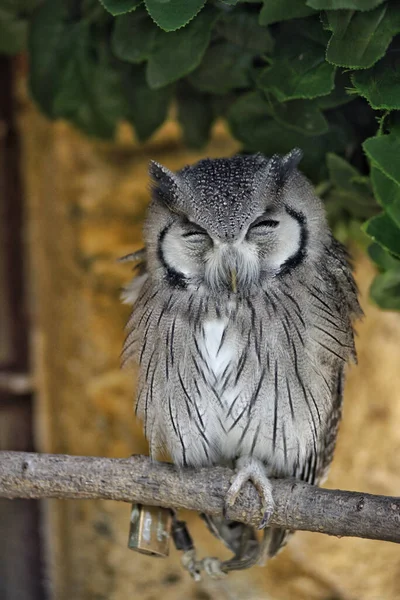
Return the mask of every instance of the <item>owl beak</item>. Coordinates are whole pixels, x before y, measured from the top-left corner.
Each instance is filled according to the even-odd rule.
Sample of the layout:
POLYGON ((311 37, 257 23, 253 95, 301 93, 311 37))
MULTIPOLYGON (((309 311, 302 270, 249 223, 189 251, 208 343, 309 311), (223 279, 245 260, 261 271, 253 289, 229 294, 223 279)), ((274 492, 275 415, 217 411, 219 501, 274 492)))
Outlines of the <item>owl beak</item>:
POLYGON ((234 293, 238 292, 237 291, 237 273, 236 269, 230 269, 231 283, 231 288, 234 293))

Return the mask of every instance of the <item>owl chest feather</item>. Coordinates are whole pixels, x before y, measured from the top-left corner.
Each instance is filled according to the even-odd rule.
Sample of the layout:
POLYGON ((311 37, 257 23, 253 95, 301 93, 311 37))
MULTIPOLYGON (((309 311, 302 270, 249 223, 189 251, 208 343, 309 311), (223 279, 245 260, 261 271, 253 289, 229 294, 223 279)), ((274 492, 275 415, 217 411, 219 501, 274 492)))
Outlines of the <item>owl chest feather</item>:
POLYGON ((144 310, 133 312, 131 337, 127 340, 135 349, 140 366, 137 413, 143 419, 153 455, 165 449, 176 464, 198 467, 215 464, 231 464, 240 456, 254 456, 267 464, 272 474, 292 475, 298 465, 304 464, 311 452, 317 453, 319 441, 332 406, 333 375, 334 369, 319 351, 319 345, 295 303, 278 302, 278 293, 270 299, 264 292, 231 305, 213 305, 198 294, 186 297, 181 294, 166 300, 149 287, 143 298, 144 310))

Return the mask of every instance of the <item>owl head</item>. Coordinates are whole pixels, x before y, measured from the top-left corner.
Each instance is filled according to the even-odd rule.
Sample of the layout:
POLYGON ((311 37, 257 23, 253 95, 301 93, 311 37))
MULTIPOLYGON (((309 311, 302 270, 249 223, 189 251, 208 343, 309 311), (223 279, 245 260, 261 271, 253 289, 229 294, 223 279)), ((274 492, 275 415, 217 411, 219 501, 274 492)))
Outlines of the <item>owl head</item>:
POLYGON ((150 164, 150 175, 152 179, 152 199, 145 228, 148 270, 151 277, 178 288, 205 286, 212 293, 245 293, 253 288, 264 284, 268 278, 285 275, 296 269, 304 269, 321 256, 324 243, 328 241, 329 234, 322 205, 306 179, 297 169, 302 153, 296 149, 284 157, 274 156, 269 159, 261 155, 216 159, 205 159, 176 173, 155 162, 150 164))

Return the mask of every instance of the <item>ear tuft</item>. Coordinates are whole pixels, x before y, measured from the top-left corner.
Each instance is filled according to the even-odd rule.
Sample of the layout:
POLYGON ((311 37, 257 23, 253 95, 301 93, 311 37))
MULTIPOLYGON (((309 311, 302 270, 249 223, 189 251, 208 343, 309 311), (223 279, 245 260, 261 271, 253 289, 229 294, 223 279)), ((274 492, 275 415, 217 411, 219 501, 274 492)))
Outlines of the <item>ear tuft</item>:
POLYGON ((158 186, 159 183, 173 185, 174 180, 175 182, 176 175, 166 167, 155 161, 151 160, 149 166, 149 175, 158 186))
POLYGON ((287 178, 294 169, 296 169, 301 160, 303 156, 302 150, 298 148, 294 148, 293 150, 286 155, 282 157, 282 169, 283 181, 287 178))
POLYGON ((180 185, 179 176, 174 173, 164 166, 154 161, 150 161, 149 168, 149 174, 153 182, 152 187, 153 194, 168 206, 170 207, 175 204, 178 193, 178 189, 180 185))
POLYGON ((273 155, 267 163, 266 176, 267 185, 275 187, 277 190, 284 185, 291 174, 296 168, 300 161, 303 155, 302 151, 296 147, 291 152, 284 156, 277 155, 273 155))

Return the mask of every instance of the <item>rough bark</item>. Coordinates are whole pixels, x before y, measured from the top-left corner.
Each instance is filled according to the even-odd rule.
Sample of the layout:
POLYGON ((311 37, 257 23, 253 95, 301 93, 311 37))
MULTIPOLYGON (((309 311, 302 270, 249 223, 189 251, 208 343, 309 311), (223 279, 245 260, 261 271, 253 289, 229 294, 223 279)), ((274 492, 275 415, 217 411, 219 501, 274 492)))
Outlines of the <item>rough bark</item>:
MULTIPOLYGON (((120 459, 12 452, 0 452, 0 497, 17 498, 107 499, 194 510, 214 515, 221 515, 232 472, 228 469, 218 467, 209 469, 177 471, 171 464, 153 462, 145 456, 135 456, 128 459, 120 459)), ((350 536, 388 541, 400 543, 400 498, 318 488, 295 480, 275 480, 273 486, 276 509, 271 519, 271 525, 297 530, 305 530, 339 536, 350 536)), ((260 503, 256 490, 249 483, 229 513, 229 518, 256 526, 260 523, 260 503)))

